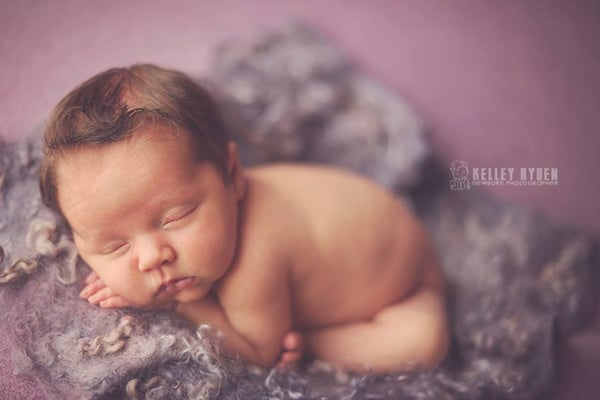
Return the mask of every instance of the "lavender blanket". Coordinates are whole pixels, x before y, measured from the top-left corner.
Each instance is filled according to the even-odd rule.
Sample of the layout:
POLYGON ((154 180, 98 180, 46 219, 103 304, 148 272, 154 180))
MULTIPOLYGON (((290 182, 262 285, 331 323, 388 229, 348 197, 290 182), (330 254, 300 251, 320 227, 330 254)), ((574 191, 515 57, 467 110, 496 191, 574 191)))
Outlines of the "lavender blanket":
POLYGON ((62 221, 42 206, 37 186, 37 170, 41 155, 40 138, 9 144, 0 142, 0 305, 18 370, 35 377, 49 398, 64 399, 306 399, 532 399, 544 394, 553 379, 553 344, 558 336, 567 336, 588 318, 595 300, 589 284, 598 265, 598 239, 574 228, 558 226, 525 209, 499 203, 478 191, 450 191, 447 168, 438 168, 427 146, 421 125, 406 104, 353 69, 343 55, 305 27, 295 26, 283 32, 262 36, 251 43, 229 44, 218 51, 207 83, 215 89, 247 165, 281 160, 328 163, 360 171, 401 194, 407 195, 432 234, 449 281, 449 308, 453 339, 450 357, 436 370, 424 373, 380 375, 350 375, 319 361, 291 371, 265 370, 243 364, 219 353, 218 336, 208 326, 192 327, 169 313, 134 310, 102 310, 79 299, 78 292, 88 269, 79 259, 62 221))

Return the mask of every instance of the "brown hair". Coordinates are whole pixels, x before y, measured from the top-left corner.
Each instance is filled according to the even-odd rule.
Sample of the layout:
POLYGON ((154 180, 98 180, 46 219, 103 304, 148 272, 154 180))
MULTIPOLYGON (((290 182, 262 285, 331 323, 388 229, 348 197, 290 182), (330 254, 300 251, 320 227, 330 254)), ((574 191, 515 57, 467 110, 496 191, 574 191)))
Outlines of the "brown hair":
POLYGON ((64 97, 54 109, 44 133, 44 157, 40 172, 40 189, 44 203, 57 212, 61 213, 57 198, 56 165, 57 158, 69 150, 86 146, 103 146, 120 141, 152 123, 163 124, 175 131, 184 131, 191 135, 195 141, 200 159, 213 162, 226 180, 227 148, 228 136, 217 106, 207 91, 183 73, 149 64, 137 64, 130 67, 109 69, 87 80, 64 97))

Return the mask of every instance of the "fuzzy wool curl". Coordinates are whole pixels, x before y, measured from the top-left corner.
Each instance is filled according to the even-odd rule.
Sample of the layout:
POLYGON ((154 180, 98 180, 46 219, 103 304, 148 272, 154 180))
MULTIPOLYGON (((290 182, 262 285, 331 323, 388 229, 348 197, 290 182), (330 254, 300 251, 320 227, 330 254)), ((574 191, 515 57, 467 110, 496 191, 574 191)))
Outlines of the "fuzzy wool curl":
POLYGON ((0 145, 0 300, 18 370, 34 377, 50 399, 523 399, 533 399, 548 390, 554 373, 553 345, 557 337, 567 337, 589 318, 595 299, 589 284, 598 265, 598 238, 571 227, 558 226, 526 209, 498 202, 476 190, 450 191, 447 168, 437 168, 426 143, 421 122, 404 102, 353 69, 342 54, 305 26, 295 25, 284 31, 261 36, 250 43, 230 44, 216 51, 214 66, 206 81, 215 91, 247 165, 283 160, 327 163, 353 169, 408 197, 432 235, 448 279, 452 348, 446 362, 430 372, 377 375, 346 374, 321 361, 286 371, 259 369, 223 355, 219 349, 219 335, 208 326, 193 327, 168 312, 126 309, 108 310, 89 305, 77 294, 89 270, 78 257, 64 221, 42 206, 37 185, 37 173, 41 157, 40 139, 0 145))

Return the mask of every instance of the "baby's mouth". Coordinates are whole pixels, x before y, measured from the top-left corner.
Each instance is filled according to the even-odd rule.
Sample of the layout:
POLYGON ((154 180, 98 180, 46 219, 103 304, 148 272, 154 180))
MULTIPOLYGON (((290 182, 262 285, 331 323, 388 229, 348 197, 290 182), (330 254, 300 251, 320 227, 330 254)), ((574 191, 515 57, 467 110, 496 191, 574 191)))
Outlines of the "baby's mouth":
POLYGON ((197 278, 193 277, 184 277, 186 278, 175 279, 161 285, 157 292, 156 291, 155 298, 158 300, 163 300, 171 296, 180 291, 188 288, 194 286, 197 282, 197 278))

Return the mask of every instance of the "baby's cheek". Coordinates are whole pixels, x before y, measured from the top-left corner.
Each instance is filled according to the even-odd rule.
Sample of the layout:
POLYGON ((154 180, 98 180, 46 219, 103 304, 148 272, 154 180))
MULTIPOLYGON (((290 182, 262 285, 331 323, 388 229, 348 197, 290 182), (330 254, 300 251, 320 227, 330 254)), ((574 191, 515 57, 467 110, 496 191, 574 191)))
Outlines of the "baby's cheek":
POLYGON ((103 265, 101 269, 101 273, 97 271, 98 274, 105 283, 114 293, 123 297, 133 302, 138 303, 142 300, 140 296, 143 292, 142 278, 136 267, 122 260, 120 261, 116 261, 103 265))
POLYGON ((199 274, 208 277, 220 276, 223 268, 223 264, 229 262, 228 253, 232 252, 222 229, 212 229, 211 231, 200 233, 192 240, 186 243, 187 263, 194 268, 199 268, 199 274))

